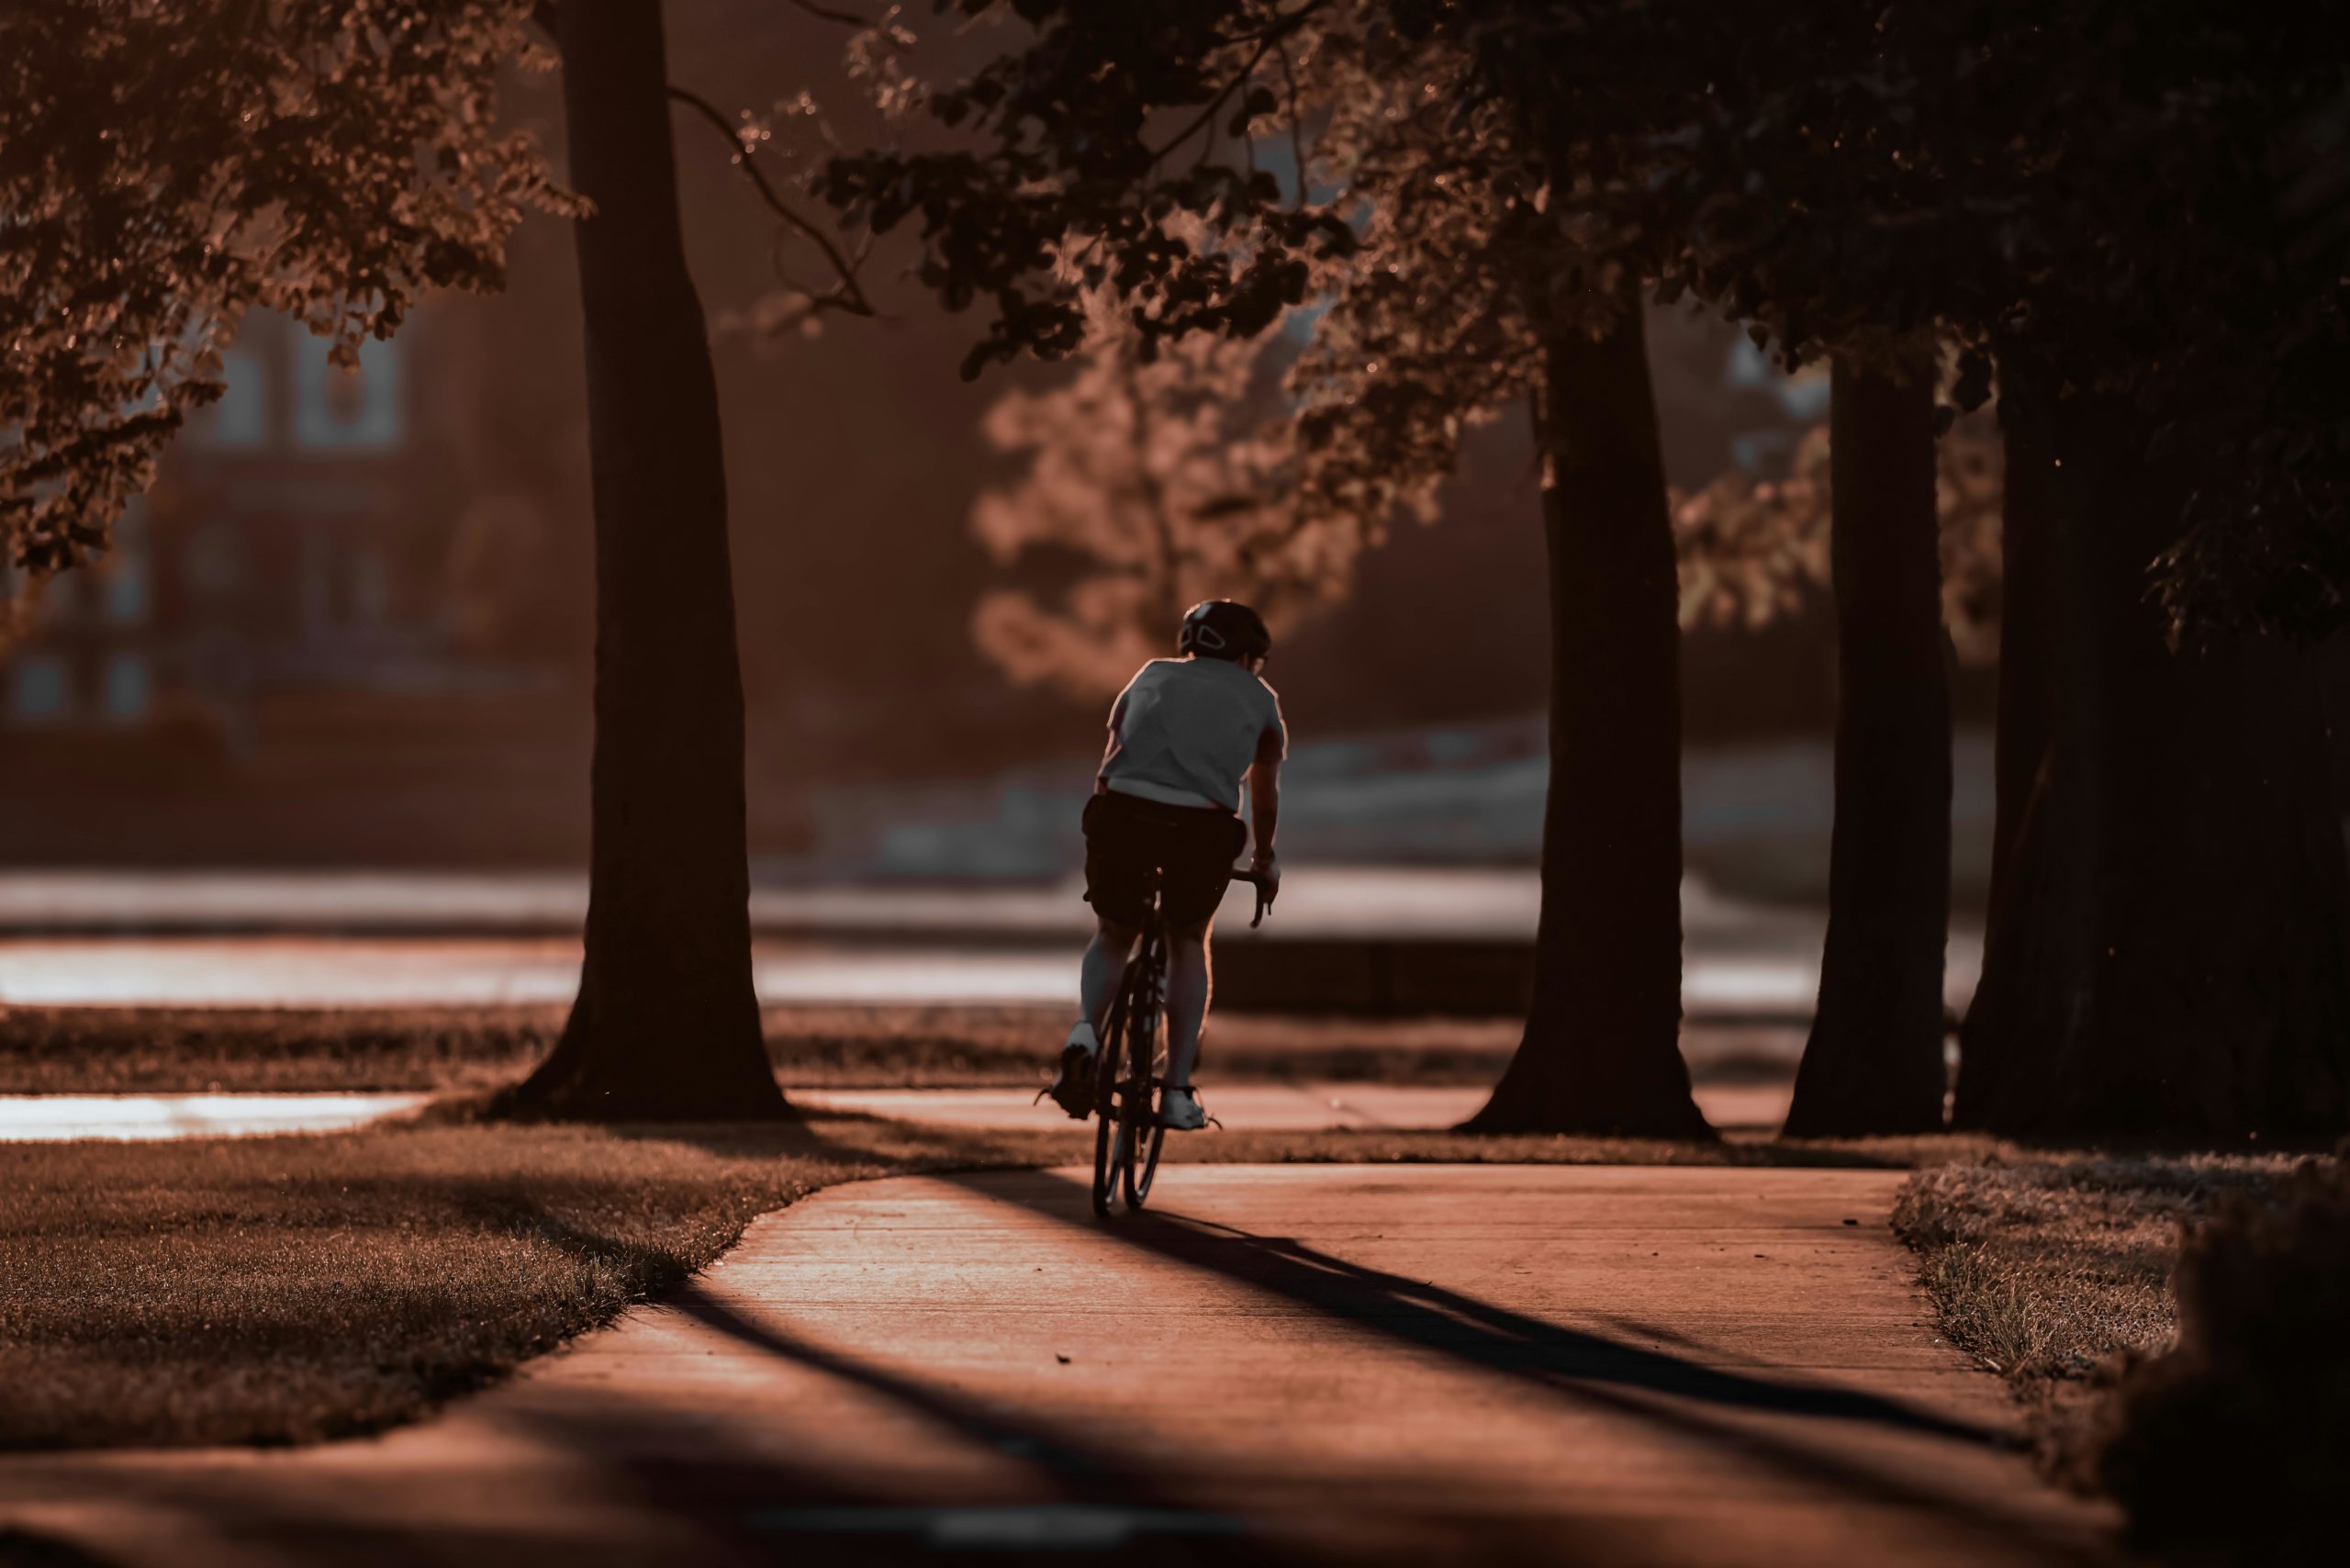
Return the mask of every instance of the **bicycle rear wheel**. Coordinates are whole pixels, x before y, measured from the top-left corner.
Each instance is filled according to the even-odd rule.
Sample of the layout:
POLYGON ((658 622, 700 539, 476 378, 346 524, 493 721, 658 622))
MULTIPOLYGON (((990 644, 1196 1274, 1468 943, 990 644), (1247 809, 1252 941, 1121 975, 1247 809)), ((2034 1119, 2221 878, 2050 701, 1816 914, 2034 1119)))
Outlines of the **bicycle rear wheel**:
POLYGON ((1123 1120, 1116 1103, 1122 1044, 1135 975, 1134 966, 1130 965, 1107 1020, 1095 1069, 1095 1116, 1096 1129, 1091 1200, 1095 1215, 1107 1217, 1113 1196, 1119 1187, 1123 1160, 1119 1148, 1123 1133, 1123 1120))
POLYGON ((1138 1013, 1131 1031, 1128 1074, 1132 1087, 1125 1097, 1123 1155, 1120 1164, 1125 1198, 1128 1208, 1137 1210, 1145 1206, 1158 1164, 1167 1128, 1158 1115, 1156 1085, 1163 1070, 1163 1010, 1153 1006, 1138 1013))

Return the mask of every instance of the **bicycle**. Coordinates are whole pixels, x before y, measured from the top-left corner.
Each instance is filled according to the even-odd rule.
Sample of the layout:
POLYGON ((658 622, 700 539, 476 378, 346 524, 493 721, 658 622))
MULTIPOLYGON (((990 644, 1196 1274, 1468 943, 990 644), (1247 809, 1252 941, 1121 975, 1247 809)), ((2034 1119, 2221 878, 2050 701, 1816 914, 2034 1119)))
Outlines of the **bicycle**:
MULTIPOLYGON (((1144 1207, 1154 1180, 1167 1130, 1158 1114, 1158 1092, 1164 1089, 1165 1035, 1163 1030, 1166 935, 1161 917, 1158 875, 1152 873, 1146 918, 1135 957, 1128 963, 1104 1026, 1096 1070, 1095 1114, 1097 1121, 1092 1192, 1093 1212, 1105 1218, 1120 1188, 1129 1211, 1144 1207)), ((1232 879, 1249 883, 1257 892, 1251 929, 1260 925, 1279 890, 1276 879, 1236 868, 1232 879)))

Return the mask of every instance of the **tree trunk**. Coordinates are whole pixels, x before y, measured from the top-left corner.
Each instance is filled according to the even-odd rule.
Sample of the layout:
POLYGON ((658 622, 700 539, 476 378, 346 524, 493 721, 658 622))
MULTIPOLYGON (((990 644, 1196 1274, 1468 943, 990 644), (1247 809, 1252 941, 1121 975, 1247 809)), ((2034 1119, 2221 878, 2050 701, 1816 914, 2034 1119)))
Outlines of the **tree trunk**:
POLYGON ((2046 437, 2028 408, 2012 409, 2004 404, 2001 409, 2003 456, 2001 514, 2002 574, 1995 748, 1995 814, 1990 905, 1997 912, 2007 869, 2047 745, 2050 720, 2051 649, 2058 609, 2051 579, 2055 523, 2052 510, 2053 475, 2046 437))
POLYGON ((765 1051, 751 972, 745 826, 744 707, 736 647, 719 409, 702 313, 685 262, 677 196, 658 0, 570 0, 557 13, 572 185, 596 209, 575 226, 586 330, 596 564, 595 718, 590 893, 581 986, 558 1047, 509 1098, 514 1111, 601 1119, 732 1119, 776 1116, 786 1111, 765 1051))
POLYGON ((2171 652, 2145 594, 2147 564, 2165 543, 2189 476, 2143 460, 2125 409, 2081 398, 2055 407, 2048 431, 2049 585, 2065 613, 2051 622, 2053 688, 2045 750, 2009 853, 1980 987, 1968 1021, 1956 1112, 1960 1125, 2017 1135, 2135 1137, 2197 1141, 2336 1135, 2350 1127, 2350 975, 2345 975, 2345 865, 2322 732, 2306 659, 2276 644, 2243 643, 2207 654, 2171 652))
POLYGON ((1679 1051, 1681 825, 1676 561, 1639 300, 1633 297, 1606 336, 1556 333, 1546 346, 1545 387, 1536 402, 1551 628, 1550 751, 1534 993, 1521 1045, 1489 1101, 1467 1128, 1709 1138, 1679 1051))
MULTIPOLYGON (((1995 746, 1995 822, 1985 941, 1986 953, 1999 942, 2018 842, 2035 794, 2053 725, 2056 634, 2061 610, 2054 581, 2056 530, 2049 418, 2044 398, 2003 395, 1999 410, 2003 444, 2001 517, 2001 594, 1995 746)), ((2016 1042, 1985 1035, 1971 1004, 1962 1040, 1962 1064, 1955 1114, 1964 1120, 1973 1105, 1998 1097, 1994 1085, 2014 1063, 2001 1048, 2016 1042)), ((2024 378, 2020 367, 2002 365, 2002 380, 2013 391, 2024 378)))
POLYGON ((1831 386, 1832 584, 1838 621, 1839 689, 1830 914, 1817 1012, 1785 1130, 1791 1137, 1850 1137, 1940 1130, 1945 1092, 1943 974, 1949 898, 1952 780, 1950 677, 1941 601, 1933 383, 1928 360, 1901 379, 1836 363, 1831 386))

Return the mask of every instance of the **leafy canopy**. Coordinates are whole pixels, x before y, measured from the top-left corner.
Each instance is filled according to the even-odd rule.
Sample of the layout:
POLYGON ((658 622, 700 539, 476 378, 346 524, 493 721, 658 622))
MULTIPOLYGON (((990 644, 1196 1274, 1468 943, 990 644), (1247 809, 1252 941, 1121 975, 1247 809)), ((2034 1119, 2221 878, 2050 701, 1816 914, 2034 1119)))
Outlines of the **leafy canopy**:
POLYGON ((526 49, 527 0, 48 0, 0 8, 0 545, 8 562, 39 577, 100 552, 123 505, 149 484, 161 452, 192 410, 220 396, 222 354, 249 310, 280 309, 331 341, 335 362, 350 366, 364 338, 389 336, 426 289, 498 287, 508 238, 527 207, 570 210, 531 139, 497 123, 498 71, 526 49))
POLYGON ((2350 84, 2326 9, 2193 0, 2081 6, 2055 0, 1791 0, 1762 15, 1703 0, 1180 0, 1140 7, 1014 0, 1027 40, 928 106, 970 139, 955 151, 837 159, 819 187, 845 215, 881 229, 918 221, 924 278, 952 306, 993 306, 968 370, 1027 351, 1058 357, 1082 342, 1081 290, 1107 288, 1146 342, 1196 330, 1250 336, 1309 300, 1320 313, 1295 375, 1305 492, 1328 512, 1376 519, 1455 461, 1459 431, 1527 386, 1533 336, 1603 321, 1638 283, 1717 308, 1796 364, 1829 355, 1903 356, 1931 337, 1958 351, 1954 411, 2000 400, 2025 419, 2052 398, 2090 394, 2131 406, 2147 443, 2196 453, 2201 482, 2182 498, 2164 591, 2178 617, 2322 631, 2350 618, 2350 381, 2337 370, 2350 343, 2350 84))

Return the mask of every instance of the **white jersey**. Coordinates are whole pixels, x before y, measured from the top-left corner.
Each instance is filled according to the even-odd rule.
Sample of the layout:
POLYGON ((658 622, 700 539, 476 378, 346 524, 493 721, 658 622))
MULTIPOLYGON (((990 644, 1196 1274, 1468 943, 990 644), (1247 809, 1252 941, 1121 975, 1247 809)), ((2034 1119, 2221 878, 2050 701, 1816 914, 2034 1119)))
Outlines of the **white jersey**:
POLYGON ((1109 722, 1113 739, 1098 777, 1110 790, 1169 804, 1215 807, 1237 813, 1244 778, 1271 734, 1271 756, 1285 756, 1286 735, 1276 695, 1263 680, 1241 664, 1220 658, 1157 659, 1144 666, 1113 704, 1109 722))

